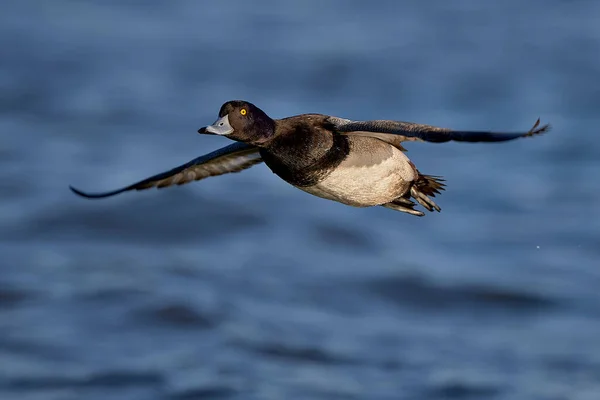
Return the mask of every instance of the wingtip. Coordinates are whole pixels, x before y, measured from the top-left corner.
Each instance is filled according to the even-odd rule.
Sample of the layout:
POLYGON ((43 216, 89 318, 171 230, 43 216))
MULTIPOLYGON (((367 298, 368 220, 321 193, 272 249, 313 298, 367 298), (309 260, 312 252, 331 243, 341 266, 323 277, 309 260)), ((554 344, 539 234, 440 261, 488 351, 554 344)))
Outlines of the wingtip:
POLYGON ((95 199, 100 198, 107 197, 107 194, 93 194, 84 192, 70 185, 69 184, 69 188, 72 192, 81 197, 91 199, 95 199))
POLYGON ((541 120, 538 116, 538 118, 532 127, 529 131, 526 136, 531 136, 549 132, 551 130, 551 126, 549 123, 545 124, 540 127, 540 122, 541 120))
POLYGON ((84 192, 76 188, 71 185, 69 185, 69 189, 74 193, 79 196, 87 198, 90 198, 90 196, 84 192))

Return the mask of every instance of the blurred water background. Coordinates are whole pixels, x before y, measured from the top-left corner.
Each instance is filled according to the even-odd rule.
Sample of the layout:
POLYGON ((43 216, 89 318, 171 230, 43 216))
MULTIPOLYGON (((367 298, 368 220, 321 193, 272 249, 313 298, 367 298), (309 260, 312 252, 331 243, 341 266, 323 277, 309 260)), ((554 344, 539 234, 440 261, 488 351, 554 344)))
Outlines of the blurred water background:
POLYGON ((600 108, 600 3, 589 1, 328 1, 35 1, 3 1, 0 24, 0 399, 123 399, 600 399, 600 184, 599 112, 600 108), (196 135, 196 129, 213 121, 223 101, 246 98, 275 118, 313 111, 355 119, 398 119, 466 129, 525 130, 539 117, 554 126, 546 136, 500 144, 408 144, 409 155, 424 173, 445 176, 449 189, 437 200, 444 211, 419 218, 381 208, 356 209, 310 196, 284 183, 263 166, 177 188, 130 193, 98 202, 77 198, 68 189, 69 183, 91 192, 116 188, 165 170, 229 143, 226 139, 196 135))

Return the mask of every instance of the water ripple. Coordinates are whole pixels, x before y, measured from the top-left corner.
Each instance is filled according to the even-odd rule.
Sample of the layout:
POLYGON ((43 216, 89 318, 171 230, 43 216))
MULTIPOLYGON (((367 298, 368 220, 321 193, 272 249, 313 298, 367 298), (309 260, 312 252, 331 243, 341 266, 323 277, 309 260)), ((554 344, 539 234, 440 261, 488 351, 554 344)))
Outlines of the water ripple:
POLYGON ((192 400, 215 399, 226 399, 234 397, 237 393, 235 389, 225 386, 209 386, 196 388, 192 388, 170 394, 169 398, 173 400, 192 400))
POLYGON ((403 307, 418 307, 433 311, 446 311, 450 309, 460 310, 464 308, 477 309, 482 311, 501 310, 516 312, 534 312, 547 311, 556 307, 560 304, 556 299, 549 298, 534 292, 522 292, 514 289, 489 286, 468 284, 458 285, 440 285, 421 277, 410 275, 376 280, 364 285, 372 292, 403 307))
POLYGON ((154 372, 126 371, 108 371, 108 372, 93 374, 88 376, 76 377, 63 376, 25 377, 10 380, 5 386, 9 389, 14 390, 33 390, 52 389, 77 388, 91 388, 95 387, 104 388, 111 388, 135 386, 164 386, 165 380, 162 374, 154 372))
POLYGON ((145 321, 154 325, 161 326, 168 326, 177 328, 196 329, 207 329, 214 328, 218 323, 217 317, 201 313, 190 306, 185 304, 172 303, 170 304, 162 304, 154 306, 149 306, 142 309, 135 310, 133 315, 141 321, 145 321))

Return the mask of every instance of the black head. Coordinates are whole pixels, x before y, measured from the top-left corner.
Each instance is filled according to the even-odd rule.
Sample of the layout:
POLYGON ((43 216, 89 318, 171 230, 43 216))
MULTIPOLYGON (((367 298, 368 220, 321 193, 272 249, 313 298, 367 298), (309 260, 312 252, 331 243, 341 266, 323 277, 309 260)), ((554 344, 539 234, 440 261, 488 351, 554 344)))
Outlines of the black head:
POLYGON ((198 132, 204 134, 209 134, 222 135, 234 140, 259 145, 269 140, 274 135, 275 122, 260 109, 249 102, 237 100, 233 100, 223 104, 219 112, 219 119, 209 126, 200 129, 198 132))

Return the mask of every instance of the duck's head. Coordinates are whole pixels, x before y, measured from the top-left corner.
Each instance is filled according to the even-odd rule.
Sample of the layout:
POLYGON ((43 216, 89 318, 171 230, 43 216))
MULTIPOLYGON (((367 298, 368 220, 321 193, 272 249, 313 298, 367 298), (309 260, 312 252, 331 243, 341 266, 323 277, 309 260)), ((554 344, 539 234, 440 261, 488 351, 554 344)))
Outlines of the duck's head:
POLYGON ((219 118, 211 125, 199 129, 198 133, 205 134, 222 135, 234 140, 248 143, 258 145, 265 143, 274 135, 275 123, 266 113, 251 103, 239 100, 232 100, 223 104, 219 112, 219 118))

